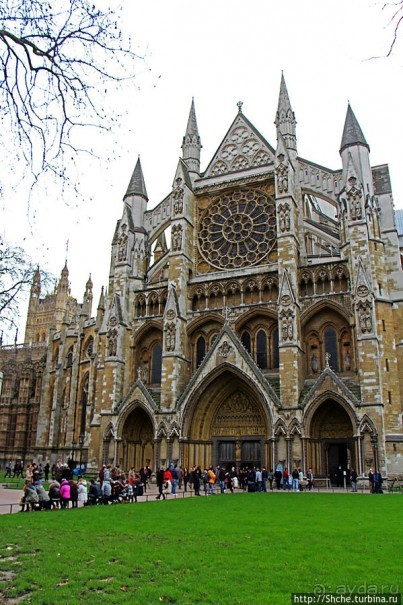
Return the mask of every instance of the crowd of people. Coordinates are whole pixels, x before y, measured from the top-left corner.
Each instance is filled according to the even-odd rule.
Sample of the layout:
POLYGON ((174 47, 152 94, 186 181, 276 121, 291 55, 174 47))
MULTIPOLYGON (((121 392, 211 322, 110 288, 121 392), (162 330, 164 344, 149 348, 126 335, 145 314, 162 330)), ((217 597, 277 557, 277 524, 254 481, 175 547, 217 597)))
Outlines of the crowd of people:
MULTIPOLYGON (((87 505, 129 502, 137 502, 137 497, 143 495, 147 490, 147 486, 151 477, 151 469, 144 467, 138 473, 132 467, 127 476, 117 467, 112 468, 112 465, 103 465, 99 472, 97 480, 92 479, 87 483, 84 477, 79 475, 75 478, 69 466, 58 461, 51 469, 52 476, 47 491, 43 485, 43 480, 47 481, 41 466, 35 463, 27 465, 25 469, 25 480, 20 503, 22 513, 35 510, 43 510, 76 508, 87 505)), ((22 472, 18 475, 23 476, 22 472)))
POLYGON ((279 489, 289 489, 295 491, 302 491, 305 487, 310 491, 313 486, 313 478, 312 469, 308 471, 306 478, 304 477, 301 469, 294 469, 290 475, 286 467, 283 471, 278 468, 275 472, 271 469, 251 467, 244 467, 238 470, 234 467, 229 470, 219 466, 215 467, 211 466, 202 470, 201 466, 193 467, 189 472, 187 468, 171 466, 165 470, 161 468, 157 473, 156 480, 159 492, 157 499, 165 498, 170 493, 175 495, 177 487, 181 488, 181 480, 184 484, 185 492, 189 483, 196 496, 201 496, 201 489, 207 495, 213 495, 218 491, 223 494, 228 489, 232 494, 235 489, 251 492, 266 492, 274 489, 274 485, 279 489))
MULTIPOLYGON (((59 460, 50 468, 48 463, 44 466, 35 463, 24 465, 23 461, 16 462, 13 467, 10 461, 6 466, 5 478, 13 476, 25 478, 22 497, 20 502, 21 511, 77 508, 90 505, 129 502, 137 502, 137 498, 145 494, 152 478, 152 470, 147 466, 137 471, 133 467, 126 473, 121 470, 119 466, 104 465, 99 469, 98 477, 87 482, 83 476, 75 476, 70 467, 59 460), (47 490, 43 485, 44 481, 49 483, 47 490)), ((304 476, 301 468, 295 468, 291 471, 279 466, 274 470, 247 466, 238 470, 234 467, 228 469, 221 466, 203 468, 196 465, 189 470, 185 467, 171 464, 165 469, 161 467, 156 473, 155 479, 158 490, 157 499, 165 499, 169 496, 176 497, 178 490, 191 491, 197 496, 228 492, 232 493, 236 490, 251 492, 266 492, 275 490, 287 490, 295 492, 311 491, 314 485, 314 476, 310 468, 304 476)), ((370 469, 368 475, 369 485, 371 493, 382 493, 382 474, 378 471, 374 472, 370 469)), ((349 470, 349 480, 353 492, 357 491, 358 475, 354 469, 349 470)), ((341 482, 342 478, 341 471, 335 477, 341 482)))

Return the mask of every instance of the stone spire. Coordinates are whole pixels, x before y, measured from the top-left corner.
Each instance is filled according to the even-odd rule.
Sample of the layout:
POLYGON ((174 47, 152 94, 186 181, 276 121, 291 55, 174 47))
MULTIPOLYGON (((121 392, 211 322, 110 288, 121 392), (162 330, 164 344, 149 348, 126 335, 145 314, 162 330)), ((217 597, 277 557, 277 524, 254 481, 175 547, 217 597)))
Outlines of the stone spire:
POLYGON ((104 317, 105 311, 105 297, 104 286, 101 287, 101 292, 98 304, 97 311, 97 317, 96 322, 98 329, 101 325, 104 317))
POLYGON ((123 197, 124 201, 127 197, 134 196, 141 196, 147 200, 149 199, 147 193, 140 160, 139 156, 135 167, 124 198, 123 197))
POLYGON ((101 292, 99 300, 97 309, 100 310, 104 311, 105 309, 105 297, 104 286, 101 287, 101 292))
POLYGON ((282 135, 288 150, 295 151, 295 157, 297 152, 296 129, 296 122, 295 115, 292 109, 283 73, 282 72, 279 97, 278 106, 275 123, 277 128, 277 133, 282 135))
POLYGON ((369 150, 369 146, 364 136, 360 126, 352 109, 349 102, 344 126, 340 150, 341 154, 345 148, 352 146, 361 145, 365 147, 369 150))
POLYGON ((188 168, 188 169, 192 177, 200 174, 200 151, 202 147, 197 124, 194 101, 192 97, 192 101, 187 126, 185 135, 182 143, 183 159, 188 168))
POLYGON ((356 174, 354 175, 360 182, 366 195, 372 196, 374 192, 372 173, 370 162, 370 149, 359 124, 349 103, 348 105, 340 151, 343 167, 343 182, 347 188, 350 172, 353 166, 356 174))
POLYGON ((91 317, 92 308, 93 294, 93 283, 90 274, 89 278, 86 283, 86 288, 84 293, 83 302, 83 309, 84 307, 87 313, 89 319, 90 316, 91 317))
POLYGON ((68 294, 70 293, 69 280, 69 271, 67 265, 67 261, 66 259, 64 267, 61 272, 61 277, 59 281, 56 289, 58 294, 64 292, 62 293, 68 294))
POLYGON ((39 266, 38 266, 34 274, 32 283, 31 288, 31 296, 38 297, 39 297, 41 288, 41 279, 39 266))

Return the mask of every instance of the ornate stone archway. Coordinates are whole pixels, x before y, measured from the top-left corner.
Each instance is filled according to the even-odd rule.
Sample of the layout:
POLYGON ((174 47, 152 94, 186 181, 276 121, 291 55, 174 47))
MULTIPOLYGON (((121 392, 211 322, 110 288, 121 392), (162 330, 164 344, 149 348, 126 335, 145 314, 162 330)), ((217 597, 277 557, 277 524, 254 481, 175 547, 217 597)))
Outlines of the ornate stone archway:
POLYGON ((336 473, 340 466, 349 476, 349 469, 356 468, 357 452, 357 445, 355 437, 355 430, 351 416, 342 404, 331 398, 326 398, 314 411, 311 416, 308 428, 309 437, 307 442, 308 450, 307 454, 308 466, 312 468, 315 477, 329 477, 332 483, 336 483, 336 473))
POLYGON ((151 418, 145 409, 140 406, 136 406, 126 417, 121 428, 121 434, 119 440, 118 457, 119 463, 123 469, 129 469, 133 467, 137 470, 147 465, 154 468, 154 428, 151 418))
POLYGON ((252 385, 233 372, 226 370, 217 376, 198 396, 189 406, 184 423, 184 434, 186 438, 184 450, 184 461, 187 466, 199 465, 205 467, 211 464, 227 466, 248 464, 267 465, 270 459, 269 442, 270 414, 263 399, 252 385))

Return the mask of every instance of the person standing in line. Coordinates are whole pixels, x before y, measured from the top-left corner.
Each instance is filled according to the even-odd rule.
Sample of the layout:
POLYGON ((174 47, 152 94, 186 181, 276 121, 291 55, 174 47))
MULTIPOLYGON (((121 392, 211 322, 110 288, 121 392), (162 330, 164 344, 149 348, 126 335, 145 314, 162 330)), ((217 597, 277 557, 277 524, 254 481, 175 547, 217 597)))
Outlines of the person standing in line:
POLYGON ((293 471, 292 474, 292 491, 298 492, 299 490, 299 473, 296 467, 293 471))
POLYGON ((147 491, 148 477, 148 473, 146 467, 142 467, 144 468, 141 468, 139 473, 140 475, 140 480, 143 485, 143 490, 145 494, 147 491))
POLYGON ((179 475, 178 471, 177 466, 176 466, 171 469, 172 481, 172 485, 171 492, 176 498, 176 493, 179 481, 179 475))
POLYGON ((283 475, 282 474, 283 484, 283 490, 289 490, 290 487, 289 482, 289 473, 287 468, 284 468, 283 475))
POLYGON ((161 468, 157 471, 156 476, 156 482, 158 489, 158 496, 156 496, 156 499, 160 500, 162 496, 162 499, 165 499, 165 496, 163 492, 164 484, 164 470, 161 468))
POLYGON ((274 475, 275 479, 277 491, 281 489, 282 476, 282 472, 279 468, 277 469, 276 470, 274 475))
POLYGON ((303 491, 304 487, 304 476, 301 468, 298 469, 299 477, 299 491, 303 491))
POLYGON ((380 471, 376 469, 374 476, 374 493, 379 494, 383 494, 382 483, 383 483, 383 479, 380 471))
POLYGON ((218 476, 220 487, 220 491, 223 495, 225 492, 225 485, 226 473, 224 468, 218 467, 217 466, 218 472, 218 476))
POLYGON ((167 468, 164 473, 164 494, 167 495, 172 492, 172 474, 170 468, 167 468))
POLYGON ((187 487, 189 480, 189 473, 187 467, 184 467, 183 470, 183 479, 184 491, 187 492, 187 487))
POLYGON ((254 467, 252 467, 247 469, 247 488, 248 492, 252 493, 256 491, 256 471, 254 467))
POLYGON ((215 474, 212 466, 210 466, 208 472, 208 493, 211 495, 215 495, 214 489, 214 485, 216 480, 216 476, 215 474))
POLYGON ((262 471, 258 468, 257 467, 255 480, 256 484, 257 492, 262 492, 262 485, 263 481, 262 476, 262 471))
POLYGON ((274 476, 273 469, 270 469, 268 473, 268 478, 270 491, 273 491, 273 486, 274 476))
POLYGON ((4 478, 11 478, 12 466, 11 460, 9 460, 6 464, 6 473, 4 478))
POLYGON ((372 468, 370 468, 368 474, 369 486, 371 494, 372 493, 374 493, 374 476, 372 468))
POLYGON ((268 474, 267 469, 264 467, 263 466, 261 473, 262 471, 262 488, 263 492, 267 492, 268 474))
POLYGON ((309 491, 311 491, 313 486, 313 476, 312 469, 310 468, 308 469, 307 478, 307 486, 309 491))
POLYGON ((342 467, 340 464, 336 472, 336 487, 343 487, 344 485, 344 476, 343 472, 342 467))
POLYGON ((44 468, 44 473, 45 481, 48 482, 49 478, 50 467, 49 462, 47 462, 44 468))
POLYGON ((179 466, 178 470, 177 468, 178 476, 178 489, 180 490, 182 489, 184 474, 183 467, 181 466, 179 466))
POLYGON ((357 492, 357 485, 358 475, 354 468, 352 468, 350 474, 351 484, 352 488, 351 491, 355 493, 357 492))
POLYGON ((201 478, 201 471, 200 467, 195 468, 194 466, 193 468, 193 472, 191 473, 193 486, 195 494, 195 496, 201 496, 200 492, 201 478))

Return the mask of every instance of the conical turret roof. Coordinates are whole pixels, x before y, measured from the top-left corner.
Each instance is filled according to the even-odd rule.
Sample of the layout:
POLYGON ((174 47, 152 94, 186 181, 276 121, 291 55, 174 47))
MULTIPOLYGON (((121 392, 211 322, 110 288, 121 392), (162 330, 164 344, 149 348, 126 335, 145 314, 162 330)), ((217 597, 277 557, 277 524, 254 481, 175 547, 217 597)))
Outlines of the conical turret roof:
POLYGON ((185 137, 187 135, 194 135, 199 136, 199 134, 196 117, 194 98, 192 98, 192 100, 186 131, 185 137))
POLYGON ((348 106, 341 144, 340 153, 345 149, 350 146, 357 145, 362 145, 368 148, 369 151, 369 146, 364 136, 360 126, 354 113, 349 102, 348 106))
POLYGON ((125 195, 123 199, 129 196, 138 195, 143 197, 148 201, 148 197, 147 193, 140 160, 139 156, 134 170, 130 181, 125 195))

